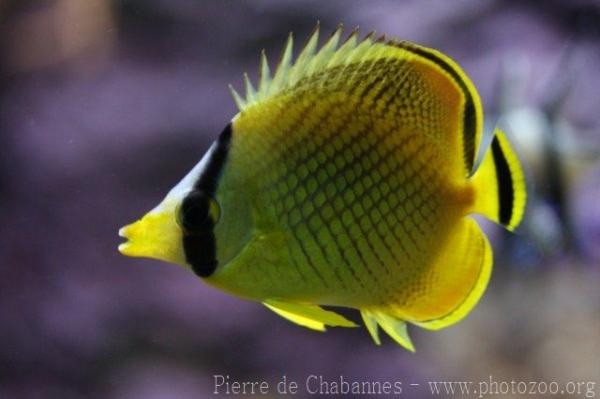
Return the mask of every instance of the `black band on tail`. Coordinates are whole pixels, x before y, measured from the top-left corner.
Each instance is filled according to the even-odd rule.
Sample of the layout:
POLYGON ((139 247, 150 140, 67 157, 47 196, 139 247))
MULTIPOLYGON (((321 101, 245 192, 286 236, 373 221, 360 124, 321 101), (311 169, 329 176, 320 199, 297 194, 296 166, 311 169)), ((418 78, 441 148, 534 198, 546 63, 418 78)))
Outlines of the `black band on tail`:
POLYGON ((497 179, 498 186, 499 206, 499 221, 504 225, 508 226, 511 221, 513 212, 514 194, 512 177, 508 162, 504 154, 499 141, 497 137, 495 136, 491 144, 497 179))

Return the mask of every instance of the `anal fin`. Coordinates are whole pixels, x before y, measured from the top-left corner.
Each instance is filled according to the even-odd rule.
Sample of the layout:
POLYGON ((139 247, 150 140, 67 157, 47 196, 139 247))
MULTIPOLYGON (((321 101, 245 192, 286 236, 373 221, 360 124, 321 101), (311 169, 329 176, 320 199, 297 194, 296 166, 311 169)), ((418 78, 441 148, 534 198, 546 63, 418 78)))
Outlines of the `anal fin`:
POLYGON ((402 310, 403 314, 415 316, 409 319, 411 323, 430 330, 437 330, 454 324, 467 316, 477 303, 485 290, 491 274, 493 257, 489 241, 475 221, 467 216, 457 228, 434 264, 430 276, 430 289, 422 300, 402 310))
POLYGON ((307 304, 302 304, 287 302, 283 302, 275 300, 267 300, 262 303, 276 313, 294 323, 314 330, 325 331, 325 326, 342 327, 358 327, 355 323, 334 312, 326 310, 317 305, 307 304))
POLYGON ((381 342, 379 336, 377 320, 371 312, 367 310, 361 310, 361 315, 364 323, 366 327, 374 341, 377 345, 381 345, 381 342))
POLYGON ((376 343, 380 343, 377 327, 379 326, 398 343, 410 351, 415 351, 407 331, 407 323, 431 330, 437 330, 454 324, 469 314, 486 289, 492 269, 492 251, 487 238, 473 219, 467 216, 456 227, 448 240, 424 277, 420 285, 425 287, 413 301, 401 304, 391 304, 368 310, 362 309, 361 313, 366 326, 376 343))
POLYGON ((414 346, 408 334, 406 322, 384 312, 365 310, 361 310, 361 315, 370 334, 377 345, 381 344, 378 332, 378 325, 395 341, 403 347, 411 352, 415 352, 414 346))

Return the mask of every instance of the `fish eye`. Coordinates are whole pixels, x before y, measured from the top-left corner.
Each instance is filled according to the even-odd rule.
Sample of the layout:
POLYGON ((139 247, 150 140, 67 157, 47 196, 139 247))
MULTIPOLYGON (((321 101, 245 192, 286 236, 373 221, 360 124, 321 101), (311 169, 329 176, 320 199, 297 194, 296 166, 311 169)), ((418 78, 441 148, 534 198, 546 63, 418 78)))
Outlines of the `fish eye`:
POLYGON ((178 212, 178 223, 186 233, 195 234, 204 233, 210 231, 218 221, 220 214, 220 209, 218 204, 211 196, 200 190, 194 190, 186 196, 181 205, 178 212))

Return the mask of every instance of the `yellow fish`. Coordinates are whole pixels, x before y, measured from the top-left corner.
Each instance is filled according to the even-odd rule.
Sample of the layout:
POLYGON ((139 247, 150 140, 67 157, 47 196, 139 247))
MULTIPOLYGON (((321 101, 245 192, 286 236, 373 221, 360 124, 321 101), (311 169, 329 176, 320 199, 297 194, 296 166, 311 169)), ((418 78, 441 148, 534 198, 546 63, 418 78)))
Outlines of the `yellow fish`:
POLYGON ((526 199, 525 182, 519 162, 504 134, 496 129, 492 143, 475 170, 482 133, 482 104, 474 85, 455 62, 438 51, 410 43, 367 36, 360 41, 356 30, 340 45, 341 27, 318 49, 318 26, 294 62, 291 33, 275 72, 271 75, 264 51, 261 58, 260 82, 256 90, 245 74, 245 98, 231 89, 240 112, 230 121, 199 163, 166 196, 161 203, 136 222, 121 229, 119 234, 129 240, 118 247, 124 255, 156 258, 190 268, 208 284, 245 299, 261 302, 278 314, 302 326, 322 331, 327 326, 357 326, 351 321, 321 305, 357 308, 374 341, 379 344, 378 326, 406 349, 415 350, 407 332, 407 322, 428 329, 439 329, 456 323, 470 312, 486 289, 492 266, 492 252, 488 240, 470 214, 481 214, 513 231, 522 218, 526 199))

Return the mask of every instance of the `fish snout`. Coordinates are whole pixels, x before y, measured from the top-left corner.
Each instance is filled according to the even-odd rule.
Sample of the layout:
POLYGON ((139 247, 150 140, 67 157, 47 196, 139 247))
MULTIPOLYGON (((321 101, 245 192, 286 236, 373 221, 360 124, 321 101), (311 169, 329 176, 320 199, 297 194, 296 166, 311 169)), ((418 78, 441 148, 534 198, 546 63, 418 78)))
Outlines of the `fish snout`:
POLYGON ((134 257, 144 257, 157 259, 186 266, 185 258, 182 247, 182 235, 180 227, 176 223, 173 213, 169 212, 150 212, 137 221, 119 229, 118 234, 127 240, 118 246, 119 252, 124 255, 134 257))

